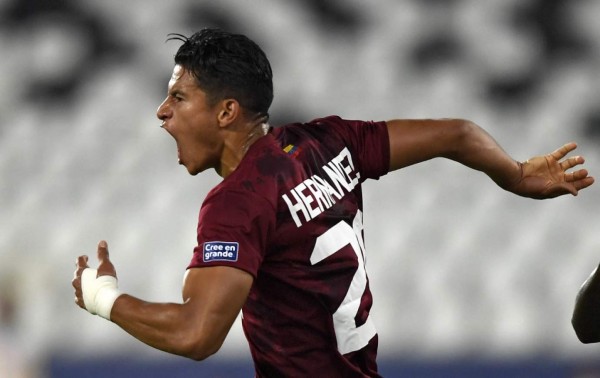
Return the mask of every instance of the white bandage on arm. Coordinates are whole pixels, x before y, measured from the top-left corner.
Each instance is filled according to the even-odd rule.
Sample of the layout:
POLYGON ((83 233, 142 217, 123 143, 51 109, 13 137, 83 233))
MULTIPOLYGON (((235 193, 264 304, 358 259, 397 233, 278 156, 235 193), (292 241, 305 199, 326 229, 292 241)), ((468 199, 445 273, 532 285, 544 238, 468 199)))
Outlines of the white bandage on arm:
POLYGON ((122 294, 118 289, 117 281, 116 277, 105 275, 97 277, 97 269, 85 268, 81 274, 81 281, 82 294, 86 310, 92 314, 96 314, 110 321, 110 314, 114 303, 118 296, 122 294))

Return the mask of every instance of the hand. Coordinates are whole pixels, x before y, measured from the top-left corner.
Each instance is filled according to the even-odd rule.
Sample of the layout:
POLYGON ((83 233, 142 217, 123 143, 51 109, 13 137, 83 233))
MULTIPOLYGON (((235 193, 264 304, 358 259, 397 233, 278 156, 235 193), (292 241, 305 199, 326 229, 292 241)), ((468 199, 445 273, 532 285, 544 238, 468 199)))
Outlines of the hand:
MULTIPOLYGON (((84 269, 89 268, 88 263, 88 256, 82 255, 77 258, 76 263, 76 268, 72 282, 72 285, 75 290, 75 302, 80 308, 86 309, 83 297, 81 278, 84 269)), ((100 241, 97 250, 97 256, 99 263, 97 270, 97 277, 104 276, 110 276, 117 277, 115 268, 109 258, 108 247, 106 241, 100 241)))
POLYGON ((584 158, 580 156, 576 156, 565 159, 561 161, 568 153, 576 149, 577 145, 572 142, 566 144, 549 154, 541 156, 537 156, 521 163, 521 179, 512 187, 508 189, 518 195, 538 199, 552 198, 566 194, 577 195, 579 190, 586 188, 594 183, 594 178, 589 176, 587 169, 579 169, 572 172, 566 172, 572 168, 585 162, 584 158))

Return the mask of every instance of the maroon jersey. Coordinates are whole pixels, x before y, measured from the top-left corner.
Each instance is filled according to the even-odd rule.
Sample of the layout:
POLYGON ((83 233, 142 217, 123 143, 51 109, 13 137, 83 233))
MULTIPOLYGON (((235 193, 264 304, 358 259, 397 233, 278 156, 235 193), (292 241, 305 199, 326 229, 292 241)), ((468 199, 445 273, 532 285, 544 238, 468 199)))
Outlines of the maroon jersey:
POLYGON ((255 280, 242 312, 242 323, 259 377, 292 376, 338 377, 378 376, 376 362, 377 334, 369 314, 372 298, 364 265, 361 183, 368 178, 378 178, 389 171, 389 142, 386 124, 382 122, 347 121, 334 116, 302 124, 292 124, 276 128, 253 144, 236 169, 207 195, 200 211, 198 231, 198 244, 189 268, 223 265, 242 269, 253 275, 255 280))

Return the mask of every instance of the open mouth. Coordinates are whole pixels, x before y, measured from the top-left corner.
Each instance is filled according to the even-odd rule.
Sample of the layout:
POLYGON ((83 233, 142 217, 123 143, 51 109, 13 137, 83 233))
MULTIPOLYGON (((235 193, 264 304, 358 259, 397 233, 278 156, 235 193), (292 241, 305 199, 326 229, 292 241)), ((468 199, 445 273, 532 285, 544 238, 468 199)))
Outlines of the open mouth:
POLYGON ((160 127, 166 130, 175 140, 176 145, 177 149, 177 155, 178 163, 181 164, 182 164, 181 157, 181 150, 177 141, 173 135, 165 126, 166 125, 164 120, 160 126, 160 127))

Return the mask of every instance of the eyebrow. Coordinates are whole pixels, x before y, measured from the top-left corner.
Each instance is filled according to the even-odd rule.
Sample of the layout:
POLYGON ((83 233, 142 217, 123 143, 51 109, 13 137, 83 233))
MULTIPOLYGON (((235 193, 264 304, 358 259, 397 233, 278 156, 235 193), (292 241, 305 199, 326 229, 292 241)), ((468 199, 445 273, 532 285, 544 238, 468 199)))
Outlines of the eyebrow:
POLYGON ((176 89, 169 90, 168 93, 169 95, 174 97, 178 95, 185 95, 185 93, 180 89, 178 88, 174 88, 176 89))

